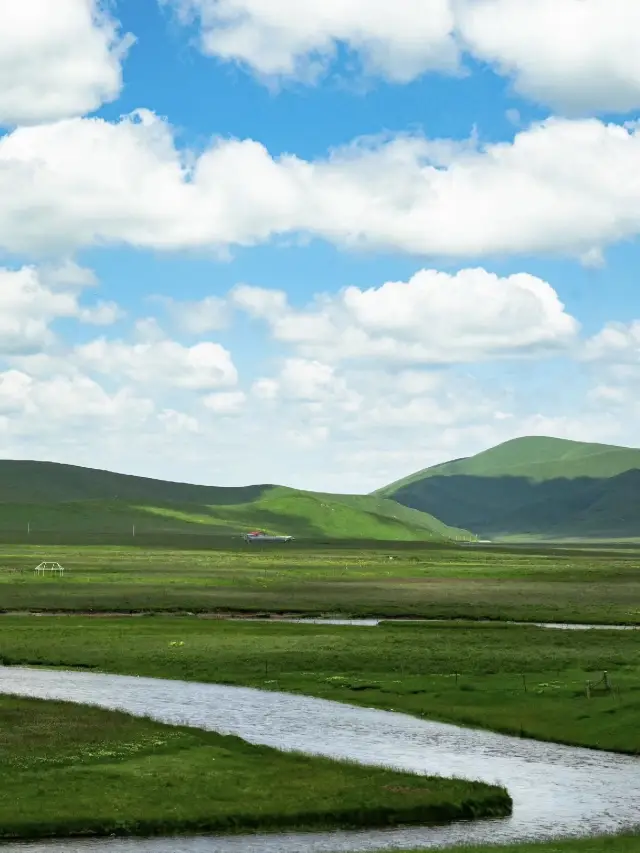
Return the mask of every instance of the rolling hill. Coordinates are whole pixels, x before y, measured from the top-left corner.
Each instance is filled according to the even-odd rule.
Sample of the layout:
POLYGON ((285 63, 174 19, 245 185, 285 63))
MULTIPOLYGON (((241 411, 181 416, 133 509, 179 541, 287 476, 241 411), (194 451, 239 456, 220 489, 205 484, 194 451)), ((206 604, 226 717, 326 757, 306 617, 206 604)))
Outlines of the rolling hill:
POLYGON ((640 537, 640 449, 585 443, 547 437, 525 437, 509 441, 476 455, 440 464, 418 472, 378 490, 375 494, 392 498, 405 506, 432 513, 449 525, 464 527, 479 535, 494 538, 583 539, 619 539, 640 537))
POLYGON ((272 533, 287 534, 309 539, 355 539, 420 541, 475 538, 465 531, 451 529, 432 516, 378 495, 334 495, 302 491, 268 484, 240 487, 218 487, 169 482, 56 463, 0 460, 0 531, 6 536, 16 532, 22 536, 28 528, 34 533, 59 532, 67 535, 112 534, 131 535, 134 524, 138 534, 206 533, 223 536, 235 535, 257 527, 272 533))

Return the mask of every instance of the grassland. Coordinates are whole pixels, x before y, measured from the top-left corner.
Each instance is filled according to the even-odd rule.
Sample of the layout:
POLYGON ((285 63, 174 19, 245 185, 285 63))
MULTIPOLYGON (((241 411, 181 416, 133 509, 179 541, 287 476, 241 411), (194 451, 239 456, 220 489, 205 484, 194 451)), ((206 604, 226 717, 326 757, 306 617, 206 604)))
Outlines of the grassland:
POLYGON ((330 538, 336 539, 351 538, 378 540, 418 541, 473 538, 469 533, 449 528, 432 516, 404 506, 381 496, 325 494, 269 485, 223 488, 167 482, 53 463, 0 461, 0 534, 19 542, 28 530, 35 535, 55 538, 62 531, 75 542, 79 537, 113 535, 127 539, 136 527, 138 535, 208 534, 213 537, 239 536, 242 532, 257 527, 276 534, 288 534, 307 539, 330 538))
POLYGON ((640 449, 540 436, 532 436, 513 439, 472 456, 439 464, 422 470, 381 489, 376 493, 389 495, 398 488, 424 478, 433 476, 462 475, 483 477, 520 476, 539 482, 552 479, 600 478, 610 478, 634 469, 640 469, 640 449))
POLYGON ((640 633, 604 631, 578 632, 546 630, 534 627, 393 623, 374 628, 237 621, 158 616, 136 619, 38 616, 0 618, 0 658, 5 664, 77 667, 120 673, 242 685, 301 693, 541 739, 640 754, 640 633), (587 681, 598 682, 606 669, 613 692, 593 688, 590 699, 586 692, 587 681))
POLYGON ((479 783, 434 778, 302 756, 248 744, 238 738, 160 724, 114 712, 56 702, 0 697, 0 753, 2 757, 2 782, 0 786, 0 838, 28 838, 78 835, 149 834, 203 831, 215 832, 399 825, 403 823, 443 823, 452 820, 506 815, 512 810, 507 791, 479 783))
MULTIPOLYGON (((166 533, 165 547, 152 547, 153 537, 136 536, 137 545, 7 545, 0 548, 0 610, 40 612, 44 615, 6 615, 0 618, 0 663, 67 667, 280 689, 546 740, 640 754, 640 632, 554 631, 509 625, 388 623, 376 628, 286 624, 275 619, 226 621, 211 617, 225 613, 420 617, 467 619, 620 622, 640 624, 640 583, 637 546, 566 548, 452 546, 441 544, 348 541, 257 549, 217 538, 217 549, 203 548, 203 537, 166 533), (66 578, 41 580, 31 570, 42 559, 57 559, 68 569, 66 578), (138 619, 108 616, 110 612, 141 614, 138 619), (596 687, 606 670, 611 690, 596 687), (46 615, 58 610, 79 615, 46 615)), ((637 838, 510 848, 521 853, 598 853, 636 853, 637 838)), ((197 756, 195 745, 183 754, 197 756)))
POLYGON ((252 502, 227 505, 137 503, 93 501, 41 504, 0 504, 0 534, 12 541, 21 541, 29 533, 46 541, 54 541, 62 534, 72 541, 88 537, 118 536, 121 542, 131 539, 134 527, 137 535, 204 535, 213 540, 233 537, 238 539, 243 532, 257 528, 273 534, 287 534, 306 539, 332 539, 359 538, 365 540, 414 541, 440 541, 446 539, 473 539, 466 531, 449 528, 431 516, 381 497, 324 495, 274 487, 252 502))
POLYGON ((554 540, 578 538, 621 539, 637 538, 640 532, 637 521, 640 508, 640 450, 542 437, 527 437, 510 441, 471 457, 452 461, 417 472, 378 491, 381 496, 392 497, 404 505, 428 512, 437 511, 438 517, 448 524, 465 527, 481 535, 493 538, 515 537, 554 540))
POLYGON ((171 548, 103 546, 4 546, 0 548, 0 610, 99 612, 289 613, 303 615, 389 616, 640 624, 640 581, 637 549, 495 549, 431 546, 413 543, 371 543, 366 549, 361 542, 336 543, 312 548, 295 543, 281 546, 230 546, 226 549, 204 550, 200 539, 195 539, 193 550, 177 550, 185 538, 173 536, 171 548), (68 571, 63 579, 37 578, 32 569, 44 559, 59 561, 68 571))

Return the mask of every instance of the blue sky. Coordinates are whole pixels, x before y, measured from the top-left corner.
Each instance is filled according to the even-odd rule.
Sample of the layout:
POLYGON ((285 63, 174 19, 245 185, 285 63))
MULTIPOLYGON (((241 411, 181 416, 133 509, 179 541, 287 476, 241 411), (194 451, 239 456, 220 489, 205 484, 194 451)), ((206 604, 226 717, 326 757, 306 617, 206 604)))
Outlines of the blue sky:
POLYGON ((616 17, 602 0, 436 0, 379 2, 303 0, 143 0, 135 3, 59 0, 55 16, 46 0, 23 0, 23 14, 0 22, 13 47, 0 61, 0 457, 50 459, 166 478, 223 484, 279 482, 311 489, 364 492, 429 464, 475 452, 514 436, 534 433, 623 444, 636 444, 640 353, 637 287, 640 175, 640 25, 634 3, 624 0, 616 17))

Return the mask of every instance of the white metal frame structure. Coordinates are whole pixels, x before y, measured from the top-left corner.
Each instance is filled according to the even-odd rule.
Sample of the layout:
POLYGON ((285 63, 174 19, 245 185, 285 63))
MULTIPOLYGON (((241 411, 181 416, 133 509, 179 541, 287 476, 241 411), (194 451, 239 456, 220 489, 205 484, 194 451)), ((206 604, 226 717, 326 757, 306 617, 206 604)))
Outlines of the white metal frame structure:
POLYGON ((34 570, 36 574, 44 576, 46 572, 50 572, 53 574, 57 573, 59 576, 63 576, 65 570, 60 564, 56 562, 44 561, 37 566, 34 570))

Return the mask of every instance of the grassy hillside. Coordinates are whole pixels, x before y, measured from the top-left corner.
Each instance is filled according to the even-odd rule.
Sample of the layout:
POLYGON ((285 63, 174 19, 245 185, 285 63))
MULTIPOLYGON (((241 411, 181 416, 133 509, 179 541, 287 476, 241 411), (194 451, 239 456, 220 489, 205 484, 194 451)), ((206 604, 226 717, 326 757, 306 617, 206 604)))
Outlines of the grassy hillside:
POLYGON ((411 475, 380 490, 375 494, 393 498, 404 505, 435 514, 447 524, 458 525, 484 536, 529 536, 552 539, 573 538, 640 538, 640 450, 599 444, 592 444, 545 437, 527 437, 510 441, 473 456, 437 465, 411 475))
POLYGON ((0 533, 18 533, 21 540, 29 528, 33 534, 50 531, 83 534, 131 534, 134 524, 138 533, 208 533, 229 536, 257 527, 272 533, 284 533, 303 538, 367 539, 416 541, 471 537, 463 531, 452 530, 433 517, 380 496, 357 496, 321 494, 268 485, 222 488, 168 482, 50 463, 0 461, 0 533))
POLYGON ((0 503, 38 503, 42 504, 87 501, 122 501, 126 502, 187 503, 210 505, 222 504, 226 505, 250 502, 272 487, 271 485, 256 485, 244 487, 219 487, 170 482, 63 464, 36 461, 0 460, 0 503))

